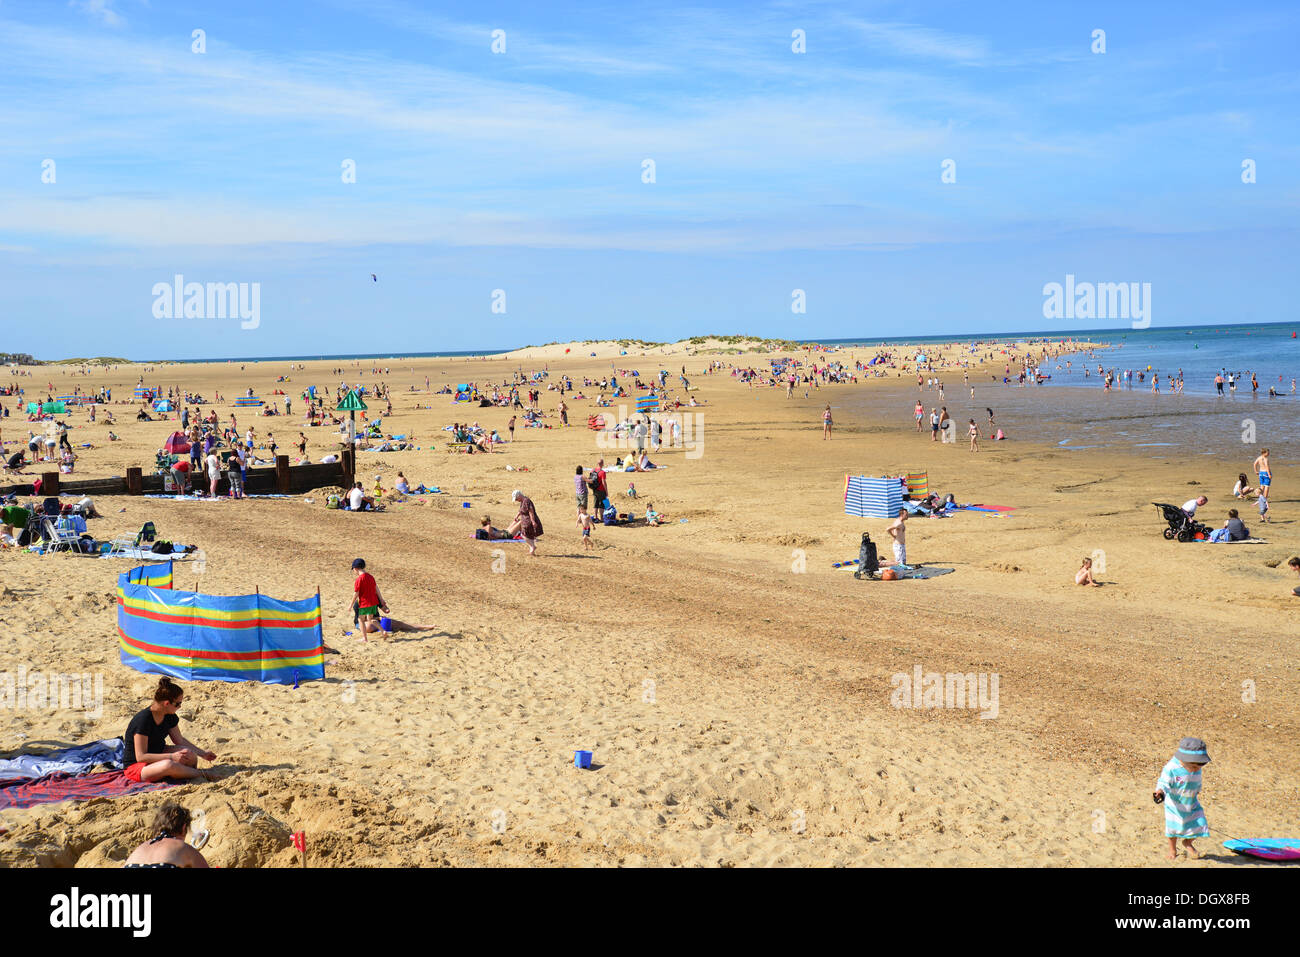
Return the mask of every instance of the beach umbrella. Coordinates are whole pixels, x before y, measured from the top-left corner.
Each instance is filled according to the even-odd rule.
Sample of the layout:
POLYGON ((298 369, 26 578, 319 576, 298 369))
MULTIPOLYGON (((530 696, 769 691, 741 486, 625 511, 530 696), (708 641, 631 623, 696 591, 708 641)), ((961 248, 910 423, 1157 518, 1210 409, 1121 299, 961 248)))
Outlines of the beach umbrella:
POLYGON ((163 447, 165 451, 171 454, 184 454, 190 452, 191 446, 183 432, 176 431, 172 433, 165 442, 163 447))

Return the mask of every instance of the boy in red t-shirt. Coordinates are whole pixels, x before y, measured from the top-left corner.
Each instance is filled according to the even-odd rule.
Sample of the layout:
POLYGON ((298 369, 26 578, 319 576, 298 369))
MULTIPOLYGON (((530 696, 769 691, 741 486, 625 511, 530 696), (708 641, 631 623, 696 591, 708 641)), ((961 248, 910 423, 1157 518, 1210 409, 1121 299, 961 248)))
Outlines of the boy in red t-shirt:
POLYGON ((387 616, 389 609, 379 592, 375 578, 365 571, 365 559, 357 558, 352 562, 352 567, 356 572, 354 583, 354 598, 350 607, 356 612, 363 641, 368 633, 382 633, 384 637, 390 637, 390 632, 382 630, 379 615, 381 608, 387 616))

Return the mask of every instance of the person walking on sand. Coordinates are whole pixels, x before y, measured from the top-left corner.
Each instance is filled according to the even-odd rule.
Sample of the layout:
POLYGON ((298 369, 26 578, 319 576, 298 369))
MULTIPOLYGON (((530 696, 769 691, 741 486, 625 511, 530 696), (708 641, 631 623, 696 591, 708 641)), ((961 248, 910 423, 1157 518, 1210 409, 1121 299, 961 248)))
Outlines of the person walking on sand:
POLYGON ((979 430, 973 418, 969 420, 970 451, 974 452, 978 452, 978 446, 979 430))
POLYGON ((824 441, 831 438, 833 423, 830 404, 827 404, 823 413, 824 441))
POLYGON ((906 561, 907 557, 906 550, 905 525, 908 515, 907 508, 900 508, 897 517, 894 522, 889 525, 886 530, 892 540, 892 549, 896 564, 901 570, 911 570, 906 561))
POLYGON ((584 544, 584 550, 591 550, 593 546, 591 539, 591 532, 593 524, 592 516, 585 509, 579 512, 578 520, 578 524, 584 544))
POLYGON ((916 423, 916 428, 919 434, 922 432, 922 427, 924 416, 924 408, 922 403, 918 401, 915 406, 914 411, 914 415, 916 423))
POLYGON ((937 442, 939 437, 939 426, 940 420, 937 408, 931 408, 930 423, 933 442, 937 442))
POLYGON ((152 704, 138 713, 131 719, 123 736, 125 777, 135 783, 151 782, 166 778, 192 779, 197 778, 215 779, 214 772, 198 770, 198 760, 214 761, 218 755, 200 748, 185 738, 180 732, 178 713, 184 699, 183 689, 164 675, 156 687, 152 704), (167 745, 168 737, 174 743, 167 745))
POLYGON ((365 560, 357 557, 352 563, 352 568, 356 573, 354 580, 354 596, 350 608, 355 613, 361 635, 363 642, 368 634, 379 633, 386 638, 391 634, 381 628, 380 609, 388 616, 389 607, 380 594, 374 577, 367 572, 365 560))
POLYGON ((1269 461, 1269 448, 1263 448, 1260 454, 1254 461, 1252 467, 1259 475, 1259 496, 1266 499, 1269 494, 1271 483, 1271 471, 1269 461))
POLYGON ((1168 842, 1167 859, 1174 860, 1177 856, 1177 842, 1181 838, 1189 859, 1196 859, 1200 856, 1193 844, 1193 838, 1209 838, 1208 822, 1198 796, 1202 785, 1202 768, 1211 761, 1205 742, 1199 738, 1185 737, 1180 742, 1175 754, 1164 767, 1158 779, 1153 797, 1154 803, 1163 803, 1165 814, 1165 831, 1168 842))
MULTIPOLYGON (((149 829, 154 836, 137 847, 123 864, 124 868, 162 869, 177 868, 206 868, 210 866, 196 847, 191 846, 185 841, 191 822, 190 812, 179 804, 167 802, 160 807, 154 817, 149 829)), ((195 837, 207 839, 205 833, 201 832, 195 837)))
POLYGON ((518 503, 519 510, 516 517, 506 531, 511 538, 521 533, 527 544, 530 556, 536 556, 536 541, 544 532, 543 528, 532 501, 520 491, 516 489, 512 493, 512 501, 518 503))
POLYGON ((510 440, 513 444, 516 421, 517 416, 512 415, 508 423, 508 429, 510 437, 510 440))
POLYGON ((589 489, 588 485, 583 475, 583 468, 580 464, 576 469, 574 484, 575 488, 578 521, 581 523, 582 517, 586 512, 588 507, 589 489))

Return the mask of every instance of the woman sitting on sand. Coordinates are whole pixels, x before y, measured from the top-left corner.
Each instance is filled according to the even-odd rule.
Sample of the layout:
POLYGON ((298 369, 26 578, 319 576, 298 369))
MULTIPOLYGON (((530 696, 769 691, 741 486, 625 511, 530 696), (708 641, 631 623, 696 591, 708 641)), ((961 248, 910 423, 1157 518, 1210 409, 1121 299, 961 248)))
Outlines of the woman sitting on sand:
MULTIPOLYGON (((209 866, 200 852, 185 841, 191 822, 190 812, 176 803, 166 802, 159 808, 149 829, 154 836, 136 848, 127 859, 123 866, 129 868, 165 869, 170 868, 205 868, 209 866)), ((206 840, 206 832, 201 832, 197 837, 206 840)))
POLYGON ((1245 473, 1239 473, 1239 477, 1235 485, 1232 493, 1235 498, 1243 499, 1252 494, 1258 496, 1258 489, 1249 486, 1248 480, 1245 473))
POLYGON ((198 770, 198 759, 214 761, 217 755, 190 742, 180 733, 178 712, 183 702, 183 690, 165 675, 158 682, 152 704, 132 718, 124 735, 126 776, 132 782, 150 782, 165 778, 203 778, 215 780, 214 772, 198 770), (173 744, 165 743, 169 737, 173 744))
POLYGON ((648 459, 648 453, 642 452, 639 459, 636 464, 635 471, 642 472, 652 470, 659 467, 648 459))
POLYGON ((1081 568, 1077 571, 1075 580, 1077 585, 1100 587, 1101 583, 1094 580, 1092 576, 1092 559, 1088 557, 1083 558, 1081 568))

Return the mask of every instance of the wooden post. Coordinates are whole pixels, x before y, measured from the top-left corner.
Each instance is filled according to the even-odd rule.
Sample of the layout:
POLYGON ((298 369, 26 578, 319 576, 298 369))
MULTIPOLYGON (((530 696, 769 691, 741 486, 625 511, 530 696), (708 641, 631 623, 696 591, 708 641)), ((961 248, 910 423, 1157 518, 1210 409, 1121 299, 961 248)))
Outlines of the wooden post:
POLYGON ((275 461, 276 484, 277 492, 281 494, 287 494, 290 490, 290 472, 289 459, 288 455, 277 455, 275 461))
POLYGON ((342 452, 340 457, 343 471, 342 483, 345 493, 350 490, 355 481, 355 452, 353 448, 348 448, 342 452))
POLYGON ((41 476, 42 482, 42 496, 58 496, 60 489, 60 474, 57 470, 53 472, 43 472, 41 476))
POLYGON ((142 469, 139 467, 128 467, 126 476, 127 494, 138 496, 143 494, 142 483, 142 469))

